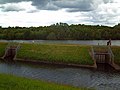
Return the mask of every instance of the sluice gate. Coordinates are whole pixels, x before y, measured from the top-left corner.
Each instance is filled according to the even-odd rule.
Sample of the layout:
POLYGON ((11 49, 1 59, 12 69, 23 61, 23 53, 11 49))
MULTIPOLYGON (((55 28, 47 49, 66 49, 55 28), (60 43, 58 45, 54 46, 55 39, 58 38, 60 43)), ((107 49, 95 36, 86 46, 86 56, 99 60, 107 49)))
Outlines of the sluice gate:
POLYGON ((95 60, 96 64, 109 64, 110 65, 117 70, 120 70, 120 67, 116 64, 114 62, 114 55, 110 46, 103 46, 97 45, 99 46, 92 46, 91 51, 92 58, 95 60))
POLYGON ((6 48, 4 56, 2 57, 3 59, 12 60, 16 57, 17 52, 20 46, 20 44, 16 43, 18 44, 14 43, 9 43, 7 47, 6 48))

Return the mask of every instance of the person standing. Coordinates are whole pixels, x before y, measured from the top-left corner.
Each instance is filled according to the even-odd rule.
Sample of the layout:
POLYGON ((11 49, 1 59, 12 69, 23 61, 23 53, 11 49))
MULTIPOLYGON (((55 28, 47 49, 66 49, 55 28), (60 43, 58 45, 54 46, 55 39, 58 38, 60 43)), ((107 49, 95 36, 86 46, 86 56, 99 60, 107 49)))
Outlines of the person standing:
POLYGON ((107 46, 109 46, 110 45, 111 47, 111 39, 109 39, 108 43, 107 41, 107 46))

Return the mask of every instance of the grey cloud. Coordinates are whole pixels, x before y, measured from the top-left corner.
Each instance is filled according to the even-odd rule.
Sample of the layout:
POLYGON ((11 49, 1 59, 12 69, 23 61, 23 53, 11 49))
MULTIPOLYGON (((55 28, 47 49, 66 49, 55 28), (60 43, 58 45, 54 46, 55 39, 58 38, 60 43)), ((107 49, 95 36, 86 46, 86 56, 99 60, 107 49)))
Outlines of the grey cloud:
POLYGON ((93 10, 92 4, 91 0, 73 0, 75 1, 71 0, 61 1, 63 0, 59 1, 61 0, 57 1, 56 0, 55 5, 56 5, 61 8, 65 8, 69 10, 66 10, 71 12, 82 11, 89 11, 93 10))
POLYGON ((0 7, 3 9, 1 10, 5 12, 14 11, 21 11, 25 10, 14 5, 9 5, 11 6, 6 6, 0 7))
MULTIPOLYGON (((17 3, 22 1, 32 1, 32 0, 0 0, 0 4, 6 4, 6 3, 17 3)), ((33 1, 35 1, 33 0, 33 1)))
MULTIPOLYGON (((22 1, 24 0, 0 0, 0 5, 1 5, 0 9, 4 12, 15 11, 23 11, 24 9, 18 6, 17 7, 17 3, 21 2, 22 1), (15 4, 16 4, 16 5, 15 6, 15 4)), ((25 0, 23 1, 27 1, 29 0, 25 0)))
POLYGON ((39 11, 37 10, 31 10, 26 13, 34 13, 39 11))
POLYGON ((56 5, 53 3, 57 0, 33 0, 32 3, 33 1, 32 5, 36 6, 38 9, 43 10, 58 10, 59 9, 57 5, 56 5))
POLYGON ((53 3, 54 0, 0 0, 0 4, 14 3, 17 3, 25 1, 25 2, 28 1, 32 1, 32 5, 36 7, 40 10, 58 10, 58 7, 55 5, 53 3))
POLYGON ((115 23, 119 21, 117 19, 119 18, 117 18, 119 15, 119 13, 113 14, 108 13, 104 11, 106 13, 100 14, 99 11, 92 11, 86 14, 85 12, 84 16, 88 17, 88 19, 84 19, 85 21, 96 24, 103 25, 112 25, 110 26, 117 24, 115 23))
POLYGON ((92 1, 90 0, 73 0, 75 1, 71 0, 33 0, 33 5, 37 6, 39 10, 40 9, 49 10, 54 10, 65 9, 69 12, 86 11, 90 11, 93 10, 92 3, 92 1))
MULTIPOLYGON (((96 6, 98 6, 93 3, 96 2, 97 2, 97 0, 0 0, 0 3, 11 3, 15 2, 28 1, 32 1, 32 5, 35 6, 40 10, 53 10, 66 9, 66 11, 71 12, 77 12, 82 11, 86 12, 91 11, 97 8, 96 6)), ((113 1, 114 0, 98 0, 98 1, 102 1, 104 3, 109 3, 113 1)))
POLYGON ((104 3, 113 3, 114 0, 103 0, 104 3))
POLYGON ((32 0, 33 4, 34 5, 39 7, 40 8, 44 7, 48 4, 46 3, 49 3, 49 0, 32 0))

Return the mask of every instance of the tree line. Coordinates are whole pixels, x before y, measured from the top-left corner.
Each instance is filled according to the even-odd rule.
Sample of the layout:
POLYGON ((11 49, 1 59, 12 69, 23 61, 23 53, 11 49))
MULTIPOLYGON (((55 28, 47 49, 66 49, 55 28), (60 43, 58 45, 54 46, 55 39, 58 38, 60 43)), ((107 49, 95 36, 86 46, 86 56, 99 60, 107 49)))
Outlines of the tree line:
POLYGON ((4 28, 0 26, 0 39, 13 40, 13 39, 16 40, 105 40, 111 38, 113 40, 120 40, 120 24, 116 25, 113 27, 104 26, 94 25, 89 25, 79 24, 75 25, 71 24, 73 25, 69 25, 66 23, 58 23, 48 26, 32 27, 21 27, 15 26, 17 27, 12 27, 4 28))

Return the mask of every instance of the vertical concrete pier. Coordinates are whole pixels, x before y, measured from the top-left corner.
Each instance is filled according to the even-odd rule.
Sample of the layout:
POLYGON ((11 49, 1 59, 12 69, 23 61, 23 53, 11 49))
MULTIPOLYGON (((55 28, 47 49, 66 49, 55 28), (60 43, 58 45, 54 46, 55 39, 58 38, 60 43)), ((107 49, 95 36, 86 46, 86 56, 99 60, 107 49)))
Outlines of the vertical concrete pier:
POLYGON ((20 44, 13 44, 15 43, 10 44, 12 43, 8 44, 8 46, 6 48, 4 56, 2 57, 3 59, 12 60, 14 59, 17 53, 18 48, 19 50, 20 44))

